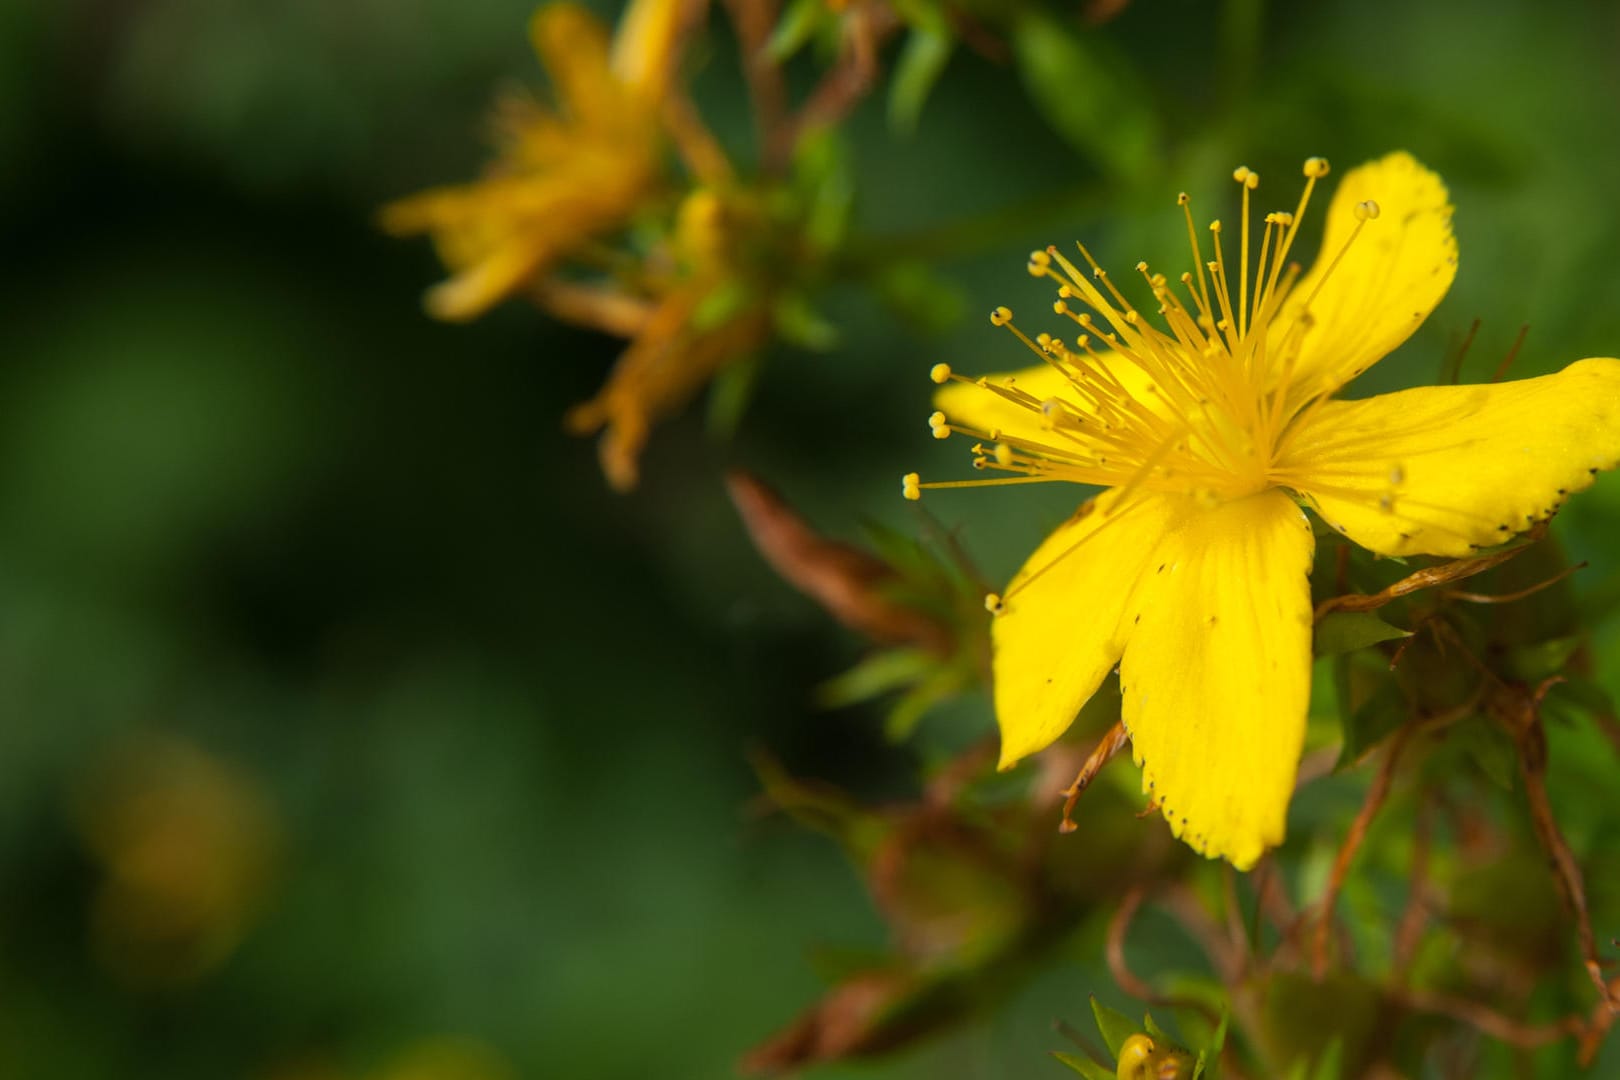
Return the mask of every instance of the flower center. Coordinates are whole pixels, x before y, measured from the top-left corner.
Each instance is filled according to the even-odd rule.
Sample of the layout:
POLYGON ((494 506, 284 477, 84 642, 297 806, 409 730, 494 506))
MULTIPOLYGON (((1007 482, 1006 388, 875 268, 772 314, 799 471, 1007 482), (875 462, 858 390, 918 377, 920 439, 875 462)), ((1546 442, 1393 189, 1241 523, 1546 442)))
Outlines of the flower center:
POLYGON ((1287 261, 1316 182, 1329 172, 1326 160, 1312 157, 1304 164, 1305 188, 1294 211, 1265 214, 1256 257, 1251 260, 1251 193, 1258 187, 1259 175, 1244 167, 1232 174, 1242 190, 1242 224, 1235 275, 1223 251, 1221 221, 1209 224, 1212 257, 1206 261, 1187 195, 1179 195, 1195 269, 1179 275, 1180 290, 1142 261, 1136 266, 1153 298, 1162 328, 1143 318, 1082 244, 1078 247, 1089 274, 1052 247, 1031 254, 1027 270, 1056 284, 1054 311, 1080 328, 1073 345, 1048 333, 1026 336, 1005 306, 992 311, 991 323, 1006 328, 1047 365, 1049 377, 1020 383, 1012 377, 968 379, 939 364, 930 372, 934 383, 967 382, 1029 414, 1017 430, 979 430, 935 411, 929 423, 937 439, 960 433, 973 439, 974 467, 1009 474, 992 479, 924 484, 910 473, 902 490, 912 499, 924 488, 1043 481, 1067 481, 1109 487, 1166 491, 1221 501, 1266 489, 1276 447, 1289 423, 1316 394, 1292 394, 1302 342, 1310 327, 1309 305, 1365 221, 1377 216, 1378 206, 1370 201, 1357 206, 1357 226, 1302 305, 1290 302, 1300 266, 1287 261))

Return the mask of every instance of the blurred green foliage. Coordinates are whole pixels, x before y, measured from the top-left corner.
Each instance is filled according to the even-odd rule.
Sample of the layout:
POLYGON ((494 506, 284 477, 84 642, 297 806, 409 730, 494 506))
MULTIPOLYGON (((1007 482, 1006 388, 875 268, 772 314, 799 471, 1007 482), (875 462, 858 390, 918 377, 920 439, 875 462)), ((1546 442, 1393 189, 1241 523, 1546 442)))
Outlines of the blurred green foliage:
MULTIPOLYGON (((1485 380, 1527 323, 1518 376, 1619 350, 1620 10, 1581 2, 1270 4, 1254 0, 969 4, 971 39, 940 4, 913 2, 880 58, 884 76, 841 127, 849 180, 825 210, 845 239, 843 283, 776 313, 779 328, 826 351, 772 350, 721 441, 693 410, 656 432, 639 493, 604 491, 590 445, 562 434, 559 417, 594 390, 618 345, 511 306, 470 327, 431 324, 416 299, 437 271, 428 252, 373 233, 380 202, 477 168, 486 102, 501 85, 532 79, 523 0, 492 3, 25 0, 0 8, 0 221, 12 270, 0 306, 0 701, 0 1074, 9 1077, 498 1080, 508 1077, 718 1077, 822 989, 806 948, 828 942, 882 955, 886 928, 836 848, 764 814, 748 746, 869 802, 917 799, 917 776, 991 733, 987 703, 973 695, 906 719, 911 743, 885 738, 886 701, 827 710, 820 688, 866 648, 770 575, 725 500, 720 468, 740 462, 766 476, 831 534, 923 530, 895 490, 902 471, 956 471, 960 455, 925 438, 931 362, 988 372, 1023 363, 974 311, 1046 296, 1021 269, 1028 249, 1082 237, 1103 261, 1126 265, 1177 250, 1175 191, 1216 204, 1236 163, 1287 176, 1311 153, 1344 167, 1401 146, 1452 185, 1462 261, 1456 288, 1424 329, 1357 392, 1431 381, 1475 317, 1483 319, 1461 377, 1485 380)), ((1519 846, 1447 854, 1446 931, 1408 959, 1412 976, 1501 982, 1538 1019, 1590 1002, 1559 896, 1536 851, 1513 737, 1476 714, 1396 785, 1339 897, 1356 958, 1388 954, 1428 780, 1519 846), (1512 973, 1551 960, 1559 979, 1517 987, 1512 973)), ((1521 609, 1474 638, 1513 678, 1536 681, 1576 660, 1585 670, 1546 698, 1547 793, 1585 879, 1600 944, 1620 928, 1619 803, 1620 757, 1591 720, 1620 689, 1620 481, 1609 475, 1562 511, 1552 533, 1579 570, 1541 624, 1521 609)), ((872 1064, 823 1066, 812 1075, 1004 1079, 1061 1074, 1052 1019, 1083 1017, 1090 992, 1127 1006, 1102 960, 1111 910, 1094 903, 1043 929, 1033 956, 1012 947, 994 1005, 872 1064)), ((1346 717, 1343 769, 1304 788, 1291 814, 1288 885, 1318 898, 1375 770, 1352 764, 1394 728, 1384 704, 1406 701, 1379 649, 1402 645, 1369 619, 1347 620, 1319 665, 1312 745, 1333 745, 1346 717)), ((1279 1060, 1350 1061, 1388 1006, 1359 975, 1289 979, 1255 1006, 1279 1060)), ((1004 580, 1040 535, 1073 510, 1073 492, 931 500, 988 581, 1004 580)), ((742 75, 718 13, 692 72, 703 114, 737 160, 753 160, 742 75)), ((1425 1075, 1569 1075, 1576 1053, 1566 1039, 1533 1053, 1447 1035, 1425 1075)), ((1210 982, 1200 950, 1168 919, 1147 911, 1130 940, 1132 967, 1161 993, 1210 982)), ((1131 817, 1135 777, 1119 762, 1082 805, 1109 822, 1103 860, 1163 841, 1163 824, 1131 817)), ((793 90, 809 87, 837 43, 803 0, 781 46, 793 90)), ((1497 593, 1547 577, 1529 555, 1498 572, 1497 593)), ((1050 887, 1070 898, 1107 884, 1106 864, 1050 887)), ((1354 564, 1370 592, 1404 569, 1354 564)), ((1434 678, 1418 688, 1440 699, 1468 690, 1434 678)), ((1620 1069, 1612 1039, 1591 1075, 1620 1069)), ((1378 616, 1413 630, 1413 609, 1378 616)), ((1421 1041, 1415 1020, 1390 1045, 1421 1041)))

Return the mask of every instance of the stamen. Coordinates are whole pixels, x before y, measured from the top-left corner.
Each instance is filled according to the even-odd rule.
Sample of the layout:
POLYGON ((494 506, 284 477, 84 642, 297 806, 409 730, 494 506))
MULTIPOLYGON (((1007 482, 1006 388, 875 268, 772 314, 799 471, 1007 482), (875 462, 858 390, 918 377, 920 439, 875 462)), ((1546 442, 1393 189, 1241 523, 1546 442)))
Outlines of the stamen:
POLYGON ((941 385, 950 380, 953 371, 947 363, 936 363, 930 370, 929 376, 931 381, 937 384, 941 385))
POLYGON ((1258 187, 1259 179, 1258 175, 1244 165, 1233 172, 1233 179, 1241 185, 1243 190, 1242 201, 1241 236, 1239 318, 1238 334, 1240 342, 1247 334, 1247 303, 1250 221, 1250 193, 1258 187))

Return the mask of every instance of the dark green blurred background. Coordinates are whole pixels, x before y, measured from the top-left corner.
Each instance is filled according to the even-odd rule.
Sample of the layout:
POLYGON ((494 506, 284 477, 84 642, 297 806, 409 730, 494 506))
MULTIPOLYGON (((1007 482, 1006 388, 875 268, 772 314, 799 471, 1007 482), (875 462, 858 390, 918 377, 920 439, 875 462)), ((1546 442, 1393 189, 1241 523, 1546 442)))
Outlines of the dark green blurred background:
MULTIPOLYGON (((794 770, 877 796, 905 794, 915 761, 990 729, 982 701, 930 720, 918 746, 884 743, 878 711, 818 711, 812 690, 862 649, 762 567, 725 501, 719 470, 740 463, 760 472, 829 531, 854 537, 863 518, 916 527, 897 490, 901 471, 962 472, 960 449, 926 437, 929 363, 982 372, 1023 364, 1003 334, 971 316, 947 336, 921 340, 853 286, 830 301, 845 343, 827 356, 777 351, 735 443, 715 445, 694 414, 655 432, 641 491, 621 498, 604 489, 591 444, 562 435, 560 414, 593 391, 619 346, 510 305, 471 327, 432 324, 417 299, 440 272, 426 244, 385 240, 372 225, 380 202, 477 169, 486 103, 502 84, 540 82, 523 33, 530 0, 13 0, 0 9, 0 204, 7 283, 0 313, 0 1077, 713 1078, 817 992, 812 945, 880 946, 882 927, 833 847, 757 812, 746 748, 768 746, 794 770), (120 905, 119 876, 146 866, 177 890, 181 930, 120 905)), ((935 227, 1027 204, 1020 221, 939 264, 974 310, 1047 301, 1021 268, 1030 246, 1082 237, 1115 266, 1178 254, 1177 189, 1217 206, 1235 164, 1257 167, 1280 205, 1293 202, 1300 160, 1321 153, 1342 170, 1393 148, 1407 147, 1452 184, 1463 263, 1454 292, 1413 343, 1369 378, 1378 388, 1432 379, 1448 340, 1484 319, 1464 379, 1486 378, 1523 322, 1531 326, 1519 376, 1620 350, 1620 8, 1610 3, 1210 3, 1139 0, 1086 40, 1140 83, 1113 138, 1153 148, 1134 183, 1104 169, 1109 147, 1036 107, 1017 66, 958 54, 910 137, 890 132, 879 95, 852 120, 861 231, 929 251, 935 227)), ((1086 992, 1106 989, 1093 930, 1002 1013, 890 1064, 819 1074, 995 1078, 1053 1076, 1051 1018, 1084 1016, 1086 992)), ((998 580, 1074 502, 1072 492, 931 498, 998 580)), ((1558 521, 1594 592, 1615 580, 1620 481, 1608 476, 1558 521)), ((741 157, 751 152, 731 43, 717 23, 696 92, 708 118, 741 157)), ((1620 691, 1620 635, 1600 635, 1599 677, 1620 691)), ((1073 94, 1093 95, 1096 72, 1075 70, 1073 94)), ((1612 828, 1616 811, 1594 809, 1584 828, 1612 828)))

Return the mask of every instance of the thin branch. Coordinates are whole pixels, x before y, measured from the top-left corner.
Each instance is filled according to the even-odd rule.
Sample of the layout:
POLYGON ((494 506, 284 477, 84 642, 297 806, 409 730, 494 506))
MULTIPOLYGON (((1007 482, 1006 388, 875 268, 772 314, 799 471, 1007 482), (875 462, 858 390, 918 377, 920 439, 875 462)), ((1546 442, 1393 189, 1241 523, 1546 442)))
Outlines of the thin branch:
POLYGON ((1586 1032, 1587 1022, 1581 1015, 1569 1015, 1551 1023, 1531 1025, 1512 1019, 1477 1001, 1438 992, 1402 988, 1391 991, 1392 999, 1410 1009, 1446 1016, 1467 1024, 1487 1035, 1516 1047, 1533 1048, 1586 1032))
POLYGON ((1530 326, 1526 324, 1521 326, 1514 342, 1489 381, 1493 383, 1500 382, 1518 355, 1524 342, 1530 326))
POLYGON ((1391 741, 1385 757, 1336 857, 1320 906, 1320 913, 1313 940, 1312 967, 1315 978, 1320 979, 1325 975, 1328 961, 1328 943, 1333 922, 1333 910, 1352 861, 1363 841, 1372 821, 1388 797, 1396 767, 1402 752, 1414 729, 1414 725, 1406 725, 1399 730, 1391 741))
POLYGON ((1587 566, 1587 562, 1583 561, 1566 568, 1548 579, 1524 589, 1510 594, 1493 595, 1481 594, 1456 590, 1449 590, 1442 594, 1444 597, 1479 604, 1506 604, 1522 599, 1545 589, 1561 581, 1587 566))

